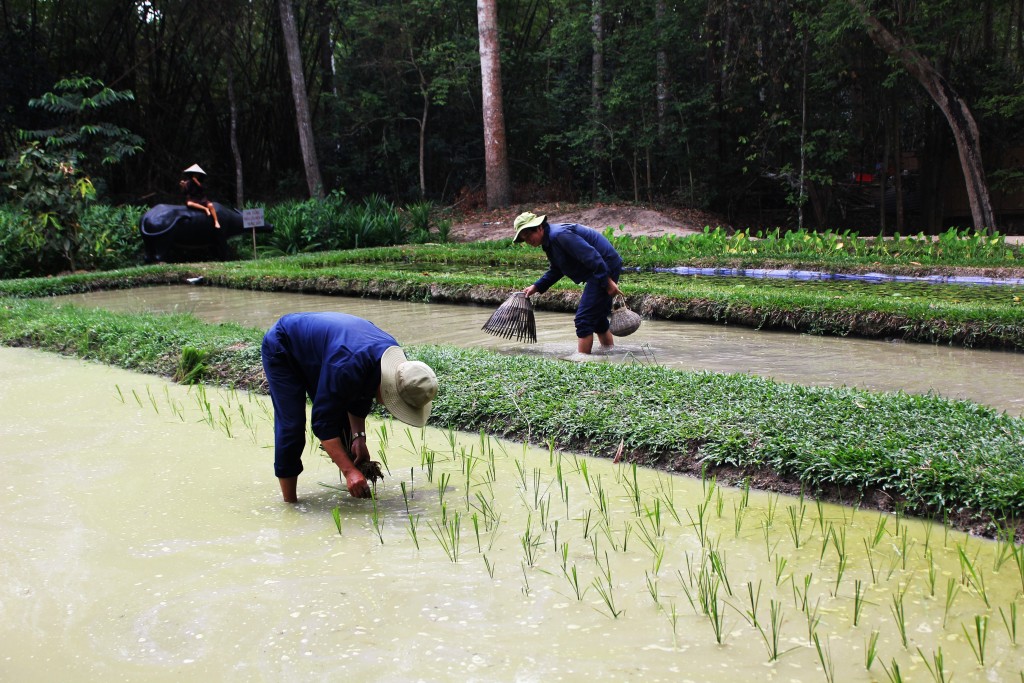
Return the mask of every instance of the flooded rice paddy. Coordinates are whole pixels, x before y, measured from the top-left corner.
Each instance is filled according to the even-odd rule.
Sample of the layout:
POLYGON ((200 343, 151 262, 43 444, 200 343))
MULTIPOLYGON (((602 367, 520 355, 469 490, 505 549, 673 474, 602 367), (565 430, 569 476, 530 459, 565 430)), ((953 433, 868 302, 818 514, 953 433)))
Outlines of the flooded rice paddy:
POLYGON ((5 472, 0 573, 0 680, 200 680, 235 681, 379 680, 654 681, 1021 681, 1024 671, 1024 549, 969 537, 936 524, 738 488, 473 435, 370 419, 370 449, 390 472, 372 500, 356 500, 337 490, 337 468, 310 449, 297 505, 283 504, 272 471, 272 426, 267 398, 227 390, 201 389, 28 349, 0 348, 0 452, 5 472))
MULTIPOLYGON (((849 386, 882 391, 933 392, 949 398, 972 400, 1015 415, 1024 415, 1024 367, 1019 354, 996 351, 761 331, 718 325, 647 320, 636 334, 619 340, 614 354, 593 356, 597 361, 658 363, 675 369, 749 373, 794 383, 822 386, 849 386)), ((53 301, 123 311, 190 312, 209 322, 234 322, 267 329, 284 313, 298 311, 340 310, 370 319, 405 344, 447 344, 482 347, 506 353, 523 353, 555 358, 571 357, 576 348, 571 314, 537 311, 538 344, 528 345, 493 337, 480 329, 494 309, 475 306, 435 304, 290 293, 275 293, 179 285, 56 297, 53 301)))

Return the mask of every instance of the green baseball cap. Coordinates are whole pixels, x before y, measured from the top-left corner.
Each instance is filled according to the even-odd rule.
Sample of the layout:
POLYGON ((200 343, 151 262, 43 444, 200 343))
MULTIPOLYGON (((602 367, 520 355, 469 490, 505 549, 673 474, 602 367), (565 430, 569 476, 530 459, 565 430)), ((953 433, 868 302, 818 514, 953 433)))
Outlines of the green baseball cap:
POLYGON ((521 234, 523 231, 543 224, 546 219, 546 215, 542 215, 538 216, 531 212, 525 212, 517 216, 514 222, 515 237, 514 242, 521 242, 521 234))

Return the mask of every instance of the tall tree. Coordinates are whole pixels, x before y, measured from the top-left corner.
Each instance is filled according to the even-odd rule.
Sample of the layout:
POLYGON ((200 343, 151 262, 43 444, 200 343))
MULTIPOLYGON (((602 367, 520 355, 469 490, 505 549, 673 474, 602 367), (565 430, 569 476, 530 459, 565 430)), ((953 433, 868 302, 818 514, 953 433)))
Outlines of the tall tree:
POLYGON ((508 165, 501 77, 500 54, 497 20, 497 0, 477 0, 479 46, 482 82, 482 103, 484 130, 487 205, 490 209, 506 206, 511 202, 511 186, 508 165))
POLYGON ((300 144, 307 183, 310 196, 319 199, 324 197, 324 188, 316 152, 313 130, 298 38, 298 32, 291 0, 279 0, 279 5, 283 36, 290 77, 300 144))
POLYGON ((873 42, 902 65, 924 88, 945 116, 954 137, 960 160, 975 230, 995 230, 996 223, 983 167, 980 134, 975 120, 966 102, 925 55, 887 29, 877 17, 870 13, 863 0, 847 0, 860 15, 873 42))

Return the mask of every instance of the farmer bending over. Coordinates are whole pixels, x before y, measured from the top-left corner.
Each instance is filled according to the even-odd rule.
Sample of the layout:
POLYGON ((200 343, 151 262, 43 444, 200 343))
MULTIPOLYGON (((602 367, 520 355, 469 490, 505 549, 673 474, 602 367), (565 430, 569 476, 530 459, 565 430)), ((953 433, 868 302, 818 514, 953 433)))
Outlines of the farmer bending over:
POLYGON ((620 293, 617 283, 621 274, 622 260, 610 242, 597 230, 578 224, 548 224, 545 215, 538 216, 528 211, 519 215, 514 222, 515 235, 514 242, 523 242, 543 249, 549 259, 549 269, 534 283, 523 290, 526 296, 544 292, 565 275, 578 284, 585 283, 575 317, 576 335, 578 339, 578 353, 591 354, 595 333, 603 349, 609 349, 614 346, 613 336, 609 329, 609 319, 613 297, 620 293))
POLYGON ((285 502, 297 502, 297 479, 303 468, 301 458, 306 442, 305 424, 307 396, 312 400, 312 430, 333 462, 337 465, 348 490, 353 497, 369 497, 370 487, 360 467, 370 462, 366 441, 365 421, 375 398, 397 419, 416 428, 425 425, 438 387, 436 376, 430 366, 418 361, 409 361, 395 339, 366 320, 343 313, 287 313, 265 334, 262 345, 262 360, 274 409, 275 449, 275 470, 285 502))

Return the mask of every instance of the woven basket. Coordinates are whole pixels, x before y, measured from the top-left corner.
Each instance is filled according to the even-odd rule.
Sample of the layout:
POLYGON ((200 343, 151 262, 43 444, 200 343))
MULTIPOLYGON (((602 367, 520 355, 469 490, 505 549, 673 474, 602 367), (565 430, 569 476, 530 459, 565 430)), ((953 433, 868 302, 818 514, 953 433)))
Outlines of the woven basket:
POLYGON ((635 332, 641 326, 641 316, 629 308, 623 296, 619 293, 613 299, 610 323, 610 330, 614 336, 619 337, 627 336, 635 332))
POLYGON ((514 293, 495 311, 481 329, 491 334, 508 339, 514 338, 521 342, 533 343, 537 341, 534 311, 532 303, 524 292, 519 291, 514 293))

